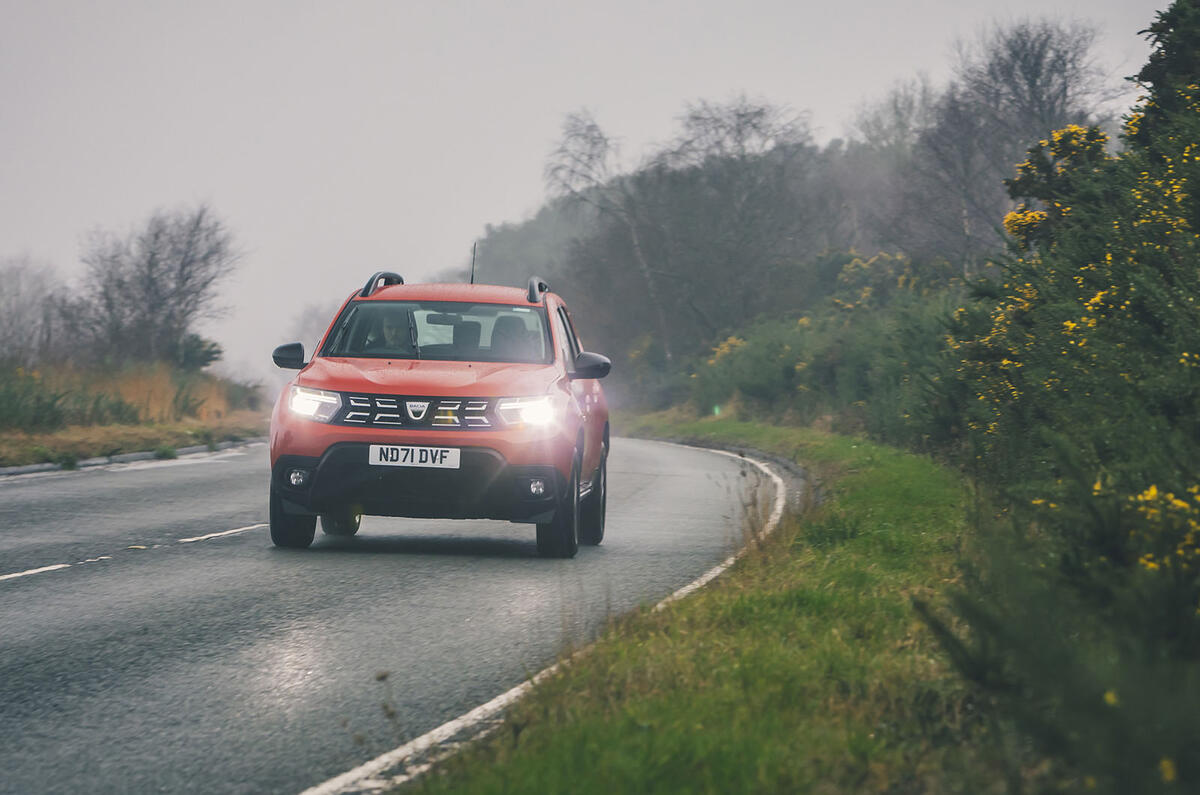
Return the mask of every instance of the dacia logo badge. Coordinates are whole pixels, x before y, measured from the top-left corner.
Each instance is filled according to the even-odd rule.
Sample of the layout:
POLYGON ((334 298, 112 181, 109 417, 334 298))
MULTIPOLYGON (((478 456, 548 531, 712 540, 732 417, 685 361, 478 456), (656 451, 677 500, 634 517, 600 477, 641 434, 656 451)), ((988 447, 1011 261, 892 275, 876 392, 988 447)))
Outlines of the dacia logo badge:
POLYGON ((406 401, 406 410, 410 419, 414 421, 421 421, 425 416, 430 405, 430 401, 406 401))

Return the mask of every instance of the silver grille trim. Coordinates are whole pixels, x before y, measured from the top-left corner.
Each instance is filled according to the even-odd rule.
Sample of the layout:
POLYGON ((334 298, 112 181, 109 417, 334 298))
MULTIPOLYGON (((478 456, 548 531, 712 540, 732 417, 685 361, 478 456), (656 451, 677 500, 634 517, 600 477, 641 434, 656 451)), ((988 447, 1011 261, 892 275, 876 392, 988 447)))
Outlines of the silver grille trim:
POLYGON ((451 430, 458 429, 488 430, 498 426, 494 411, 497 399, 470 398, 446 398, 419 396, 378 395, 346 394, 346 407, 334 423, 365 426, 418 428, 451 430))

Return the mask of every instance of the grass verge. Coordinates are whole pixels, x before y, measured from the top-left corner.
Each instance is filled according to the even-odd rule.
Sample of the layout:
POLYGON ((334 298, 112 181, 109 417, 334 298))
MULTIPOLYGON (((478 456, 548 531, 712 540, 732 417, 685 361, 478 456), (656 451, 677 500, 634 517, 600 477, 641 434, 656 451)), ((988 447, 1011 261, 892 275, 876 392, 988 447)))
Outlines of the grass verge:
POLYGON ((73 426, 51 431, 36 433, 8 430, 0 434, 0 467, 49 462, 73 466, 75 462, 89 458, 132 452, 159 451, 159 457, 173 457, 174 449, 203 444, 213 445, 223 441, 233 441, 265 435, 269 419, 264 413, 252 411, 240 411, 209 420, 190 419, 167 423, 73 426))
POLYGON ((792 516, 710 587, 655 614, 648 608, 615 620, 590 650, 512 709, 499 730, 446 762, 410 787, 424 793, 537 791, 608 792, 885 792, 994 791, 1002 778, 969 695, 910 606, 915 596, 938 605, 946 586, 954 580, 966 523, 966 489, 961 477, 925 459, 861 440, 808 429, 723 420, 696 420, 668 412, 623 424, 624 433, 749 446, 796 459, 823 483, 827 500, 804 517, 792 516))

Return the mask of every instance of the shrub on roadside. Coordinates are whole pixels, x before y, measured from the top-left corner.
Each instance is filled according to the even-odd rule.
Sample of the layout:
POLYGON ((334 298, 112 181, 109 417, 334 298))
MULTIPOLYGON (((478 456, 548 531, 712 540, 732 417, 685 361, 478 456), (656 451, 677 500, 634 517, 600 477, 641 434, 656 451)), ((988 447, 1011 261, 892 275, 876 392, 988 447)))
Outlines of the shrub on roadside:
POLYGON ((926 293, 904 288, 880 306, 838 299, 817 312, 797 318, 763 321, 721 342, 707 358, 694 362, 690 399, 704 413, 711 413, 737 396, 739 404, 757 416, 776 418, 786 416, 805 425, 828 414, 842 430, 867 431, 878 438, 920 450, 941 445, 957 431, 954 409, 933 387, 948 375, 943 328, 961 297, 956 287, 926 293))
POLYGON ((980 527, 976 578, 956 603, 970 631, 960 637, 931 616, 963 673, 978 683, 1004 719, 1060 764, 1065 787, 1112 792, 1195 791, 1200 785, 1200 763, 1194 717, 1200 706, 1200 332, 1200 65, 1194 44, 1200 37, 1200 2, 1179 0, 1150 29, 1157 49, 1140 77, 1147 94, 1127 118, 1121 153, 1109 154, 1101 131, 1067 126, 1033 147, 1009 187, 1021 204, 1005 221, 1016 248, 999 284, 961 314, 950 344, 960 362, 954 384, 964 411, 968 462, 979 481, 996 488, 1009 504, 1004 522, 980 527))

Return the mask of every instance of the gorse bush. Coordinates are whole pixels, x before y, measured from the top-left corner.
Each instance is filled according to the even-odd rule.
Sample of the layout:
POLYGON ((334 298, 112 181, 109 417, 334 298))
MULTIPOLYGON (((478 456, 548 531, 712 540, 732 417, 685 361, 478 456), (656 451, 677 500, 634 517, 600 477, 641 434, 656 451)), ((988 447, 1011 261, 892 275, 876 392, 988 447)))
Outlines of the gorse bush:
POLYGON ((1059 762, 1065 787, 1114 792, 1195 791, 1200 787, 1200 752, 1194 718, 1200 704, 1200 270, 1200 3, 1176 2, 1150 30, 1155 52, 1138 79, 1146 94, 1126 120, 1120 153, 1110 154, 1102 131, 1070 125, 1036 144, 1007 185, 1019 205, 1004 220, 1015 250, 998 283, 985 287, 956 316, 948 343, 958 366, 944 394, 961 411, 966 461, 978 479, 995 487, 1005 507, 1003 523, 981 526, 977 577, 956 605, 970 632, 958 637, 939 619, 930 617, 965 674, 982 686, 1001 716, 1059 762))

